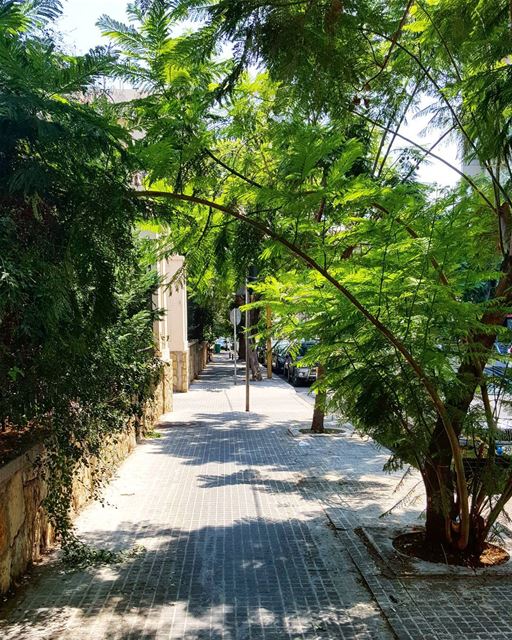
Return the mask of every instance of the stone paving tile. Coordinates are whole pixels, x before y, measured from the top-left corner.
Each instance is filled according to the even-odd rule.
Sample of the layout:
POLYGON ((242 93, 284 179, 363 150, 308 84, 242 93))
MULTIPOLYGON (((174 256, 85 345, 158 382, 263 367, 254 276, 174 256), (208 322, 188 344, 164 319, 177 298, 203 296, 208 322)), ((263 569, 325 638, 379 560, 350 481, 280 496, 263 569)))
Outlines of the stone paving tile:
MULTIPOLYGON (((7 640, 131 638, 136 639, 278 640, 289 638, 304 640, 390 638, 394 636, 370 595, 348 553, 346 542, 328 527, 321 500, 338 491, 338 479, 315 478, 315 469, 322 473, 325 460, 335 467, 346 458, 341 444, 325 439, 293 441, 285 432, 290 423, 307 424, 312 408, 281 380, 264 381, 253 388, 253 413, 245 414, 243 386, 232 387, 230 366, 221 360, 209 368, 189 394, 178 395, 161 439, 147 441, 126 461, 105 494, 105 504, 93 503, 78 520, 79 533, 91 543, 121 550, 143 544, 144 550, 138 555, 118 565, 68 573, 55 561, 36 571, 29 587, 0 611, 0 637, 7 640)), ((382 456, 372 449, 370 458, 382 456)), ((372 460, 369 469, 382 463, 372 460)), ((354 439, 356 449, 365 445, 354 439)))
MULTIPOLYGON (((361 454, 361 450, 353 441, 350 445, 346 440, 342 445, 351 452, 351 463, 333 464, 333 457, 314 455, 310 457, 309 482, 302 483, 303 490, 323 501, 327 512, 336 524, 342 545, 349 553, 399 640, 451 640, 455 639, 474 640, 497 638, 512 640, 512 611, 507 604, 512 597, 512 580, 509 576, 431 577, 413 576, 399 579, 390 575, 388 571, 375 561, 356 533, 357 528, 368 523, 376 524, 376 516, 383 512, 415 486, 416 480, 413 475, 402 485, 399 493, 393 495, 391 488, 399 483, 399 474, 384 475, 374 466, 380 457, 368 458, 368 448, 375 446, 367 441, 360 467, 356 461, 361 454)), ((390 526, 400 523, 418 523, 420 508, 413 505, 406 509, 398 509, 396 514, 388 519, 390 526)))
MULTIPOLYGON (((0 638, 7 640, 88 639, 280 640, 284 639, 323 640, 327 638, 425 640, 512 640, 512 578, 395 577, 373 558, 355 530, 362 525, 375 524, 379 516, 407 494, 422 491, 414 474, 399 485, 401 473, 385 474, 381 471, 389 453, 347 430, 343 437, 290 438, 287 426, 305 426, 311 418, 312 405, 279 378, 253 385, 251 414, 244 413, 244 386, 232 387, 231 367, 221 360, 209 368, 188 394, 178 394, 161 439, 144 442, 121 468, 118 479, 107 489, 105 506, 94 504, 84 512, 77 523, 82 536, 94 544, 123 549, 142 544, 146 551, 123 564, 67 574, 57 562, 37 571, 31 586, 0 611, 0 638), (327 515, 336 523, 337 532, 326 526, 327 515)), ((399 508, 380 524, 418 523, 422 500, 399 508)))

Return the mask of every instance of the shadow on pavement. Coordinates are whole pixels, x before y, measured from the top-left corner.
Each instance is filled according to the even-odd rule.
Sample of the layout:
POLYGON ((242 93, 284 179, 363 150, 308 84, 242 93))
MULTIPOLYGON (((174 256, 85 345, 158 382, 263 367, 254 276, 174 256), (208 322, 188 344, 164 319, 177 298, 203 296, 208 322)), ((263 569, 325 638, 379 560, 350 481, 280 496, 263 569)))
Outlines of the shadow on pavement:
POLYGON ((266 519, 252 519, 227 527, 204 527, 193 531, 165 528, 155 530, 154 523, 124 524, 116 533, 97 531, 94 537, 108 547, 115 547, 119 536, 148 547, 142 554, 122 564, 76 572, 42 572, 21 603, 10 612, 8 625, 4 625, 4 640, 42 638, 105 638, 134 639, 163 637, 188 639, 281 640, 288 637, 315 639, 350 637, 386 638, 384 622, 374 608, 359 600, 354 575, 349 571, 328 563, 311 535, 311 525, 323 527, 326 535, 333 535, 321 521, 307 524, 301 520, 270 522, 266 519), (37 593, 43 586, 46 592, 57 587, 55 598, 46 598, 46 606, 38 608, 37 593), (55 633, 57 620, 65 634, 55 633), (45 629, 51 626, 51 635, 45 635, 45 629), (143 534, 145 528, 152 533, 143 534))

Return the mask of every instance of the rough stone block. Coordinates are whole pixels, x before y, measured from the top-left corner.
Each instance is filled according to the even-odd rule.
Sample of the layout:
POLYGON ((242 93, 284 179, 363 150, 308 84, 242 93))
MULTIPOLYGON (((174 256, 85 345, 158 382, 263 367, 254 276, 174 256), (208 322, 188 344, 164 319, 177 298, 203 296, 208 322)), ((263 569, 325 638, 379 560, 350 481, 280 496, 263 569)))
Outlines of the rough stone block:
POLYGON ((3 556, 0 556, 0 593, 4 593, 9 589, 11 582, 11 554, 6 551, 3 556))
POLYGON ((14 540, 25 519, 25 506, 23 485, 22 478, 22 472, 18 471, 8 483, 6 490, 5 497, 7 509, 7 518, 10 540, 10 544, 14 540))
POLYGON ((10 538, 9 533, 7 511, 5 492, 0 492, 0 556, 10 543, 10 538))
POLYGON ((30 538, 31 527, 22 527, 19 531, 14 540, 11 550, 11 576, 15 577, 22 574, 31 561, 31 552, 32 546, 30 538))

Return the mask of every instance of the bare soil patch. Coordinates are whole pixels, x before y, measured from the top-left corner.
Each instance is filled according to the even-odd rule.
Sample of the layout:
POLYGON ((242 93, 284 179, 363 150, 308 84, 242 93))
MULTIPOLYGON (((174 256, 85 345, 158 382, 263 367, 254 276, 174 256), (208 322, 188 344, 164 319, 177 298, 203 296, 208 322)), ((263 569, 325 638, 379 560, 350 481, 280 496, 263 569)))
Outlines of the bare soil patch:
POLYGON ((448 565, 475 568, 486 568, 501 565, 508 561, 511 558, 506 550, 498 546, 487 542, 480 556, 472 555, 464 555, 456 553, 449 549, 437 548, 431 548, 425 544, 425 539, 424 532, 409 532, 398 536, 393 541, 394 548, 401 553, 410 557, 419 559, 430 562, 448 565))
POLYGON ((303 434, 315 436, 332 435, 339 436, 345 433, 342 429, 338 428, 324 428, 324 431, 321 433, 312 432, 310 428, 302 428, 298 431, 303 434))

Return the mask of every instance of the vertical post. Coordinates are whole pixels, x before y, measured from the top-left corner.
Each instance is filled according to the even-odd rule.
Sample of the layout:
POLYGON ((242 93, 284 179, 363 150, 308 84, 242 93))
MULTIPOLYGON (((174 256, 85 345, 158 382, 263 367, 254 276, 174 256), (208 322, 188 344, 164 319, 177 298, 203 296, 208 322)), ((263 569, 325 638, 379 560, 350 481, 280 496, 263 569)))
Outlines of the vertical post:
POLYGON ((234 338, 233 347, 234 369, 234 383, 236 386, 237 382, 237 333, 236 329, 237 325, 236 320, 236 311, 233 318, 233 332, 234 338))
POLYGON ((267 378, 270 379, 272 378, 272 341, 270 336, 271 320, 271 309, 268 304, 266 307, 266 326, 269 333, 267 338, 266 345, 266 356, 267 374, 267 378))
MULTIPOLYGON (((249 315, 249 311, 247 308, 245 318, 245 349, 246 355, 245 359, 246 363, 246 402, 245 411, 249 413, 250 407, 250 390, 249 377, 250 373, 249 358, 249 330, 250 324, 249 315)), ((249 293, 248 284, 246 278, 245 289, 245 301, 246 305, 249 304, 249 293)))

